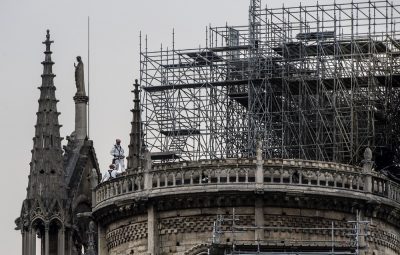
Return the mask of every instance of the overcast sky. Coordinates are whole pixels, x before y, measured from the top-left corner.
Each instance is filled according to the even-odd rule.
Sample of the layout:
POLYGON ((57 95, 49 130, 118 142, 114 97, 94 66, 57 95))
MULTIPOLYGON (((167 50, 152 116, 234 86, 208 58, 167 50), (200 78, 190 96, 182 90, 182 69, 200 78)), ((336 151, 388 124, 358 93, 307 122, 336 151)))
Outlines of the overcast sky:
MULTIPOLYGON (((81 55, 87 65, 87 17, 90 16, 90 138, 93 142, 103 172, 111 159, 109 152, 116 138, 121 138, 126 152, 129 138, 132 102, 133 96, 130 92, 135 78, 139 78, 139 32, 149 35, 148 49, 159 50, 161 42, 166 46, 172 46, 172 29, 175 28, 175 36, 176 48, 193 48, 205 44, 205 28, 209 25, 221 26, 226 24, 239 25, 247 25, 249 0, 121 0, 115 1, 95 0, 83 1, 71 0, 65 1, 43 0, 0 0, 0 82, 1 86, 0 101, 1 137, 0 160, 3 164, 0 180, 1 197, 0 226, 0 254, 21 254, 21 233, 14 230, 14 219, 19 216, 22 202, 26 195, 33 137, 39 93, 37 87, 41 85, 42 64, 46 29, 50 29, 51 37, 55 42, 52 46, 55 77, 56 95, 59 100, 58 109, 61 113, 59 120, 62 125, 61 136, 69 135, 74 130, 74 103, 72 98, 75 92, 74 71, 74 63, 76 55, 81 55)), ((278 8, 284 2, 286 6, 298 5, 300 1, 292 0, 281 1, 269 0, 262 3, 278 8)), ((317 1, 302 1, 306 4, 313 4, 317 1)), ((319 3, 330 3, 334 1, 326 0, 319 3)))

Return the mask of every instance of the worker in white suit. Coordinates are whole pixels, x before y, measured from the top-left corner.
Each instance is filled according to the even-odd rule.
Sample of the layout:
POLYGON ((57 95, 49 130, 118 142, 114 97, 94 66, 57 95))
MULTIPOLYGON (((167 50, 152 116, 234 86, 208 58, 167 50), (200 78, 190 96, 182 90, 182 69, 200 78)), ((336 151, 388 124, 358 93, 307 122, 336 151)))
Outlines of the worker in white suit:
POLYGON ((102 179, 101 182, 105 182, 106 181, 111 180, 117 177, 117 171, 115 170, 115 166, 116 165, 112 164, 109 166, 109 170, 107 170, 104 174, 102 179))
POLYGON ((121 141, 120 139, 116 139, 116 143, 111 150, 110 154, 113 156, 113 164, 115 164, 118 175, 125 172, 125 165, 124 160, 125 156, 124 155, 124 151, 122 147, 121 146, 121 141))

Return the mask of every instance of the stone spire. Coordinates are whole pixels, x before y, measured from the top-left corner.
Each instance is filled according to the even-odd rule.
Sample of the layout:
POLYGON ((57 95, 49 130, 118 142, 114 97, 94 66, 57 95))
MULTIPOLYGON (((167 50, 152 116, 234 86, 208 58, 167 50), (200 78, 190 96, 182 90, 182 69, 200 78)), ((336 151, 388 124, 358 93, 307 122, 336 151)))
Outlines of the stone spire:
POLYGON ((65 198, 64 172, 63 168, 60 129, 61 125, 59 125, 58 118, 59 113, 56 106, 58 101, 55 96, 55 92, 56 88, 53 80, 55 76, 52 71, 52 67, 54 63, 51 58, 52 51, 50 47, 53 42, 50 38, 49 30, 47 30, 46 40, 42 43, 46 45, 45 55, 45 59, 42 63, 43 66, 42 83, 39 88, 40 92, 39 102, 39 106, 37 114, 37 121, 35 127, 35 134, 33 141, 32 159, 30 163, 30 170, 27 199, 31 199, 52 200, 52 198, 61 199, 65 198))
POLYGON ((132 127, 130 135, 129 154, 127 158, 128 162, 128 166, 127 171, 131 173, 137 171, 140 166, 141 168, 141 162, 142 148, 143 144, 141 116, 140 101, 140 91, 139 86, 137 78, 134 83, 135 88, 132 92, 134 93, 134 107, 131 111, 133 114, 133 119, 131 123, 132 127))

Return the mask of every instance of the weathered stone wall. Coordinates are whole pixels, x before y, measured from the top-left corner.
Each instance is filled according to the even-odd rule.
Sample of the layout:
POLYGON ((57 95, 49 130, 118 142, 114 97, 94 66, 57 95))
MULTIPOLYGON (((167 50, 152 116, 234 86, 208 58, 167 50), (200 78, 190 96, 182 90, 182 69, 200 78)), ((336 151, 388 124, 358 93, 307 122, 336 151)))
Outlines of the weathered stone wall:
POLYGON ((370 234, 367 238, 369 247, 368 251, 374 251, 378 255, 396 255, 400 254, 400 231, 393 226, 386 223, 380 220, 372 219, 372 223, 370 226, 370 234))
MULTIPOLYGON (((215 208, 208 208, 206 209, 194 209, 180 210, 168 212, 163 212, 159 214, 161 220, 159 225, 160 233, 160 248, 161 254, 181 254, 199 245, 211 242, 214 221, 216 221, 217 215, 224 215, 228 217, 232 217, 232 208, 221 209, 215 208)), ((254 225, 254 208, 248 208, 247 207, 235 209, 238 216, 237 224, 246 225, 254 225)), ((230 224, 227 221, 223 228, 226 230, 230 224)), ((254 239, 254 233, 251 233, 249 237, 254 239)))
MULTIPOLYGON (((296 245, 292 240, 309 241, 310 246, 317 246, 330 245, 332 233, 330 229, 333 221, 335 228, 352 228, 353 224, 347 222, 355 219, 355 214, 324 210, 272 207, 263 207, 264 226, 274 229, 265 229, 263 242, 276 247, 286 247, 296 245), (310 228, 328 228, 326 229, 308 229, 310 228)), ((159 254, 173 254, 178 255, 193 254, 187 251, 203 251, 211 241, 214 222, 218 215, 222 215, 227 219, 232 218, 232 208, 199 208, 195 209, 174 210, 157 213, 158 229, 158 240, 159 254)), ((107 229, 107 244, 110 255, 135 254, 147 254, 147 215, 141 215, 111 223, 107 229)), ((400 254, 399 233, 396 228, 377 219, 372 219, 369 229, 370 235, 367 239, 368 247, 360 254, 386 254, 391 255, 400 254)), ((255 236, 255 229, 244 232, 233 234, 229 231, 220 237, 221 243, 231 244, 234 239, 239 244, 254 244, 255 236)), ((255 207, 237 207, 235 211, 237 225, 250 226, 255 226, 255 207)), ((335 230, 333 234, 337 246, 346 245, 349 239, 345 230, 335 230)), ((222 230, 229 230, 231 222, 227 221, 222 224, 222 230)), ((366 244, 362 240, 361 245, 366 244)))
POLYGON ((147 230, 147 215, 140 215, 142 216, 137 216, 118 221, 111 224, 107 227, 106 234, 106 238, 107 246, 110 255, 135 254, 145 254, 147 251, 147 239, 148 235, 147 230))

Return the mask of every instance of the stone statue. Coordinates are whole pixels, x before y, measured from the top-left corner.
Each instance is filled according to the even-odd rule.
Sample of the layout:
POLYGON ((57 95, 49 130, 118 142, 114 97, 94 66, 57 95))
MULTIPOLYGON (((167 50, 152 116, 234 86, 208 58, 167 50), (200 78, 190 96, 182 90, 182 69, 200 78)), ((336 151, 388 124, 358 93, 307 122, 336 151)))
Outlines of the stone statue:
POLYGON ((77 90, 76 96, 77 95, 82 96, 86 96, 85 92, 84 73, 84 66, 80 56, 77 56, 76 58, 78 62, 76 65, 74 62, 75 72, 75 79, 77 90))
POLYGON ((97 231, 96 226, 94 222, 95 221, 90 221, 89 224, 89 233, 95 233, 97 231))
MULTIPOLYGON (((364 152, 364 159, 362 160, 363 166, 363 172, 366 173, 371 173, 372 171, 373 164, 372 157, 372 150, 368 147, 367 147, 364 152)), ((371 178, 370 176, 369 178, 371 178)))
POLYGON ((364 159, 365 161, 370 162, 372 159, 372 152, 370 148, 368 147, 367 147, 364 152, 364 159))

